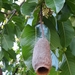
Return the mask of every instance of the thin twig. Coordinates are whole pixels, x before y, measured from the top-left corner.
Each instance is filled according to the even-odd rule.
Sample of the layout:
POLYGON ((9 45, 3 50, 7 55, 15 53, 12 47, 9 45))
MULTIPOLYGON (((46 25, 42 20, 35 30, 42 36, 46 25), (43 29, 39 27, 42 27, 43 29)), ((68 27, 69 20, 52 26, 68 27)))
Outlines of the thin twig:
POLYGON ((16 10, 15 8, 12 12, 12 14, 9 18, 7 22, 7 24, 16 12, 16 10))

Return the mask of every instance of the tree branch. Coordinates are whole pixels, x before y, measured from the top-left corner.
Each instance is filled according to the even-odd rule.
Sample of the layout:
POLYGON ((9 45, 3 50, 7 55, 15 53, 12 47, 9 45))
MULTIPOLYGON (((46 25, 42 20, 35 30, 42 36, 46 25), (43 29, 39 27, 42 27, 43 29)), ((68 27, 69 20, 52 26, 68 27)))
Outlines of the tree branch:
POLYGON ((7 22, 7 24, 16 12, 16 9, 14 9, 13 11, 12 9, 12 14, 9 18, 7 22))

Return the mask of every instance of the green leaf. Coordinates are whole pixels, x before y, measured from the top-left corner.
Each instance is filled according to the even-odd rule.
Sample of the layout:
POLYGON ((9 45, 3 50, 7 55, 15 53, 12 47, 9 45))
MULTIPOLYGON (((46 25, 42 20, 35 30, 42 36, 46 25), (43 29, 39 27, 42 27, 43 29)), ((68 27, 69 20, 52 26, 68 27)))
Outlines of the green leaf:
POLYGON ((3 51, 0 51, 0 62, 4 56, 4 55, 3 51))
POLYGON ((12 48, 13 44, 13 42, 9 36, 5 34, 4 34, 2 38, 2 48, 3 48, 7 51, 12 48))
POLYGON ((0 13, 0 22, 3 22, 5 18, 4 15, 5 14, 0 13))
POLYGON ((38 3, 38 0, 27 0, 28 3, 34 3, 32 2, 38 3))
POLYGON ((22 32, 21 36, 20 41, 21 46, 25 46, 25 44, 28 45, 29 44, 33 45, 32 41, 33 42, 34 42, 35 38, 34 40, 35 37, 35 28, 29 25, 25 26, 25 27, 22 32), (32 39, 33 39, 33 40, 32 40, 32 39))
POLYGON ((53 66, 50 71, 49 75, 58 75, 59 74, 58 70, 57 72, 53 66))
POLYGON ((45 3, 47 7, 52 9, 53 10, 57 13, 63 8, 65 1, 66 0, 45 0, 45 3))
POLYGON ((71 14, 69 9, 67 5, 64 5, 64 6, 60 12, 58 13, 57 18, 57 19, 61 21, 65 21, 69 18, 70 14, 71 14))
POLYGON ((12 71, 13 75, 14 75, 17 69, 18 72, 19 65, 17 63, 14 68, 13 66, 13 73, 12 71))
POLYGON ((20 6, 17 4, 16 3, 12 3, 11 8, 12 10, 16 9, 16 11, 20 13, 20 6))
POLYGON ((8 53, 10 58, 15 59, 16 59, 16 55, 15 51, 11 49, 12 50, 7 51, 7 53, 8 53))
POLYGON ((33 26, 38 24, 39 18, 39 13, 40 9, 38 8, 34 11, 33 16, 34 16, 32 24, 33 26))
POLYGON ((2 7, 7 10, 11 10, 11 4, 5 3, 4 4, 3 2, 2 7))
POLYGON ((70 44, 70 48, 72 51, 72 53, 75 57, 75 38, 73 38, 70 44))
POLYGON ((67 21, 58 23, 58 27, 60 38, 61 43, 62 47, 67 47, 70 43, 72 39, 74 36, 74 30, 70 21, 68 19, 67 21))
POLYGON ((10 58, 15 60, 16 58, 16 54, 14 50, 12 49, 7 51, 3 49, 3 51, 5 54, 3 55, 7 56, 6 59, 9 60, 10 58))
POLYGON ((70 9, 73 14, 75 13, 75 0, 66 0, 66 2, 70 9))
POLYGON ((56 49, 57 47, 61 48, 59 36, 56 30, 56 27, 54 26, 56 26, 54 17, 49 17, 48 19, 44 18, 44 23, 50 30, 50 36, 51 34, 50 41, 51 47, 52 49, 56 49))
MULTIPOLYGON (((9 61, 8 60, 4 58, 4 62, 3 60, 4 65, 2 65, 6 68, 4 68, 5 72, 7 69, 9 72, 12 71, 12 67, 13 68, 10 64, 9 66, 9 61)), ((7 56, 6 55, 6 57, 7 57, 7 56)))
POLYGON ((62 65, 61 67, 61 71, 60 75, 75 75, 75 58, 71 53, 70 49, 68 48, 66 53, 64 54, 65 56, 65 60, 62 65))
POLYGON ((32 70, 28 70, 26 73, 26 75, 36 75, 36 73, 31 69, 32 70))
POLYGON ((5 49, 3 49, 4 54, 3 63, 4 61, 7 65, 8 61, 10 61, 10 59, 9 55, 5 49))
POLYGON ((70 19, 71 22, 73 27, 75 27, 75 17, 73 16, 71 16, 70 19))
MULTIPOLYGON (((20 38, 20 43, 22 47, 22 54, 24 59, 25 59, 25 63, 26 63, 26 65, 28 66, 28 65, 31 65, 32 50, 33 51, 34 43, 35 42, 35 28, 31 26, 27 25, 22 32, 22 31, 21 38, 20 38)), ((30 67, 30 66, 29 67, 30 67)))
POLYGON ((12 4, 13 2, 13 0, 2 0, 3 4, 4 3, 12 4))
POLYGON ((19 38, 21 34, 21 29, 17 26, 15 26, 15 30, 14 31, 16 36, 19 38))
POLYGON ((25 17, 21 16, 13 16, 12 19, 15 23, 15 25, 19 27, 20 30, 24 30, 23 29, 25 25, 24 22, 25 24, 25 17))
POLYGON ((0 0, 0 10, 2 6, 2 0, 0 0))
POLYGON ((14 40, 14 27, 15 25, 11 22, 10 22, 4 26, 4 33, 9 36, 9 39, 10 37, 13 42, 14 40))
POLYGON ((21 7, 21 9, 20 9, 22 14, 25 15, 30 15, 31 13, 31 11, 32 13, 35 8, 37 4, 35 3, 29 3, 25 2, 21 7))

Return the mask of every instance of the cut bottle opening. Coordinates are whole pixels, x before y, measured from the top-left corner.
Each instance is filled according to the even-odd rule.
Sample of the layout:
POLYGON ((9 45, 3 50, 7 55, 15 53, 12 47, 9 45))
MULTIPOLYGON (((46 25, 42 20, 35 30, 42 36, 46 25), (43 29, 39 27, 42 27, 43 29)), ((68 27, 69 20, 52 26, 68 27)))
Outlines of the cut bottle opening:
POLYGON ((47 75, 49 71, 50 70, 44 67, 40 67, 38 70, 38 74, 46 74, 47 75))

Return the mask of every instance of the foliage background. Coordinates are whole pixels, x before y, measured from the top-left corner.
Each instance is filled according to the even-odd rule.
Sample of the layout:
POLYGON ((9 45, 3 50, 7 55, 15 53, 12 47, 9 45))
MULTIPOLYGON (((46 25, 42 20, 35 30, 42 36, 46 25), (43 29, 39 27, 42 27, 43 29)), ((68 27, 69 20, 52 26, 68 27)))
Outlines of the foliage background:
POLYGON ((51 70, 49 75, 75 75, 75 0, 27 0, 22 2, 21 5, 19 5, 14 2, 18 0, 0 0, 0 60, 3 64, 4 65, 0 65, 1 68, 4 73, 6 70, 7 74, 5 75, 16 75, 14 74, 23 75, 36 75, 33 69, 31 64, 33 48, 36 42, 41 36, 41 31, 39 25, 39 19, 40 15, 39 14, 40 10, 40 6, 42 5, 43 21, 44 25, 44 31, 46 38, 49 40, 50 44, 51 50, 54 54, 58 60, 59 62, 59 67, 56 71, 55 68, 55 66, 52 66, 51 70), (16 42, 18 46, 17 50, 16 51, 13 47, 14 42, 16 42), (32 24, 28 24, 28 20, 31 19, 32 17, 32 24), (18 56, 19 58, 16 57, 18 56))

